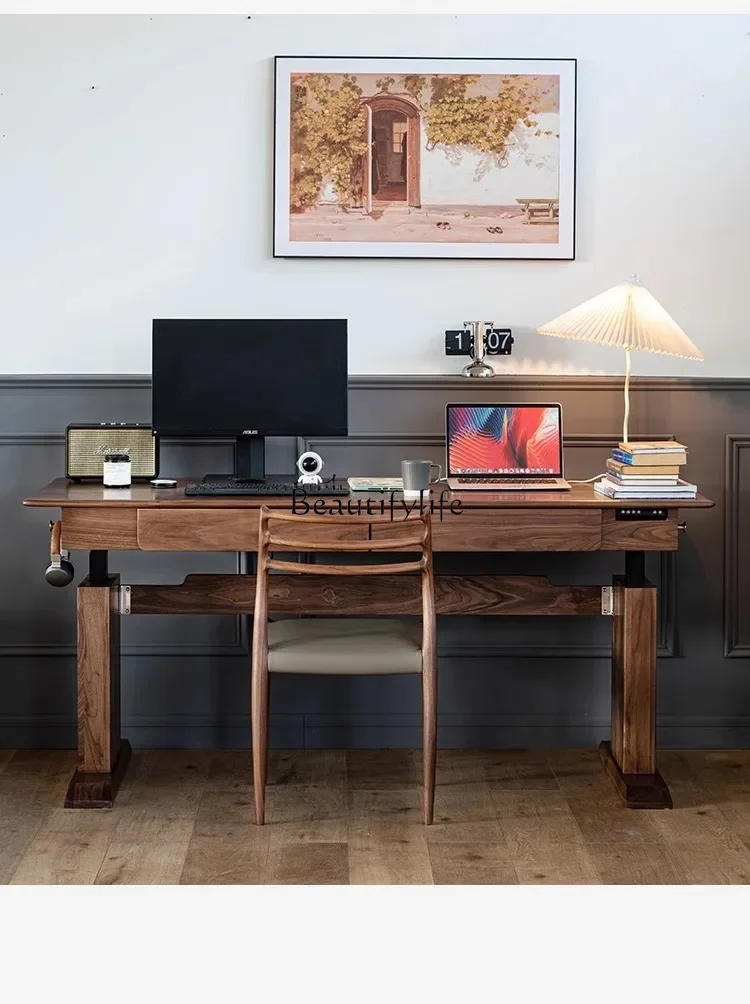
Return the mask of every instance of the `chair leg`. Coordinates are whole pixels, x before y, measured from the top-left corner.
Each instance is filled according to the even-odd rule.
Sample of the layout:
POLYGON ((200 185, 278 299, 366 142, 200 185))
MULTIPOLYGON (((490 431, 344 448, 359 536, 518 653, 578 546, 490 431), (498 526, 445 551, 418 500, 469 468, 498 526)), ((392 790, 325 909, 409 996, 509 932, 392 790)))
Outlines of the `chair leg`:
POLYGON ((252 671, 251 718, 252 736, 254 796, 257 825, 263 825, 265 821, 265 789, 267 777, 268 747, 269 674, 266 665, 261 665, 259 660, 254 660, 252 671))
POLYGON ((437 715, 437 676, 435 664, 428 664, 423 667, 422 679, 423 701, 423 774, 424 796, 424 819, 425 825, 431 825, 433 821, 434 809, 436 767, 437 715))
POLYGON ((265 707, 266 711, 266 735, 264 765, 264 776, 266 788, 268 784, 269 745, 268 739, 270 732, 270 674, 266 673, 266 687, 265 691, 266 697, 265 707))

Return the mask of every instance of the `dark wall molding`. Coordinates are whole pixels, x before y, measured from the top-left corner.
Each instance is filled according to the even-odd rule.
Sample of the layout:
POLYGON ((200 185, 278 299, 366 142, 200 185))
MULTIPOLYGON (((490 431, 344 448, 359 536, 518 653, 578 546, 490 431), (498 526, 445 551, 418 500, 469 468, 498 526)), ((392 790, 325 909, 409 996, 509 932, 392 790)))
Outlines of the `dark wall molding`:
MULTIPOLYGON (((350 387, 360 390, 377 390, 383 388, 406 390, 476 389, 499 388, 503 390, 535 390, 541 388, 549 390, 622 390, 624 375, 564 375, 523 373, 519 374, 499 373, 492 379, 473 379, 447 374, 425 375, 351 375, 350 387)), ((633 376, 631 382, 631 392, 661 390, 689 392, 719 390, 750 390, 750 377, 681 377, 633 376)))
MULTIPOLYGON (((739 580, 741 544, 740 506, 740 488, 741 466, 743 453, 750 450, 750 435, 726 435, 725 472, 724 528, 724 652, 725 658, 742 659, 750 658, 750 644, 739 642, 740 595, 739 580)), ((746 619, 750 619, 750 597, 746 597, 746 619)))
MULTIPOLYGON (((322 449, 335 445, 345 445, 357 449, 364 447, 406 446, 413 447, 420 446, 445 448, 445 434, 431 435, 405 432, 388 433, 353 433, 346 437, 311 437, 301 439, 302 449, 322 449)), ((619 444, 620 438, 618 433, 564 433, 564 447, 607 449, 612 449, 619 444)), ((647 439, 655 439, 666 440, 675 438, 674 434, 662 432, 652 432, 647 436, 643 434, 632 434, 632 441, 643 441, 647 439)))
MULTIPOLYGON (((17 432, 13 433, 0 434, 0 446, 33 446, 64 445, 66 437, 64 433, 57 432, 53 433, 34 433, 17 432)), ((170 445, 211 447, 212 446, 223 446, 233 441, 226 439, 204 439, 198 440, 190 438, 161 437, 160 442, 170 445)))
MULTIPOLYGON (((523 373, 519 374, 500 373, 488 380, 471 379, 451 374, 431 374, 419 375, 395 374, 351 375, 349 379, 350 388, 357 390, 377 390, 381 389, 418 390, 466 389, 474 391, 483 388, 519 389, 524 390, 541 388, 564 390, 608 390, 622 388, 623 377, 616 375, 564 375, 523 373)), ((0 391, 22 388, 35 389, 63 388, 68 389, 151 389, 151 378, 149 374, 7 374, 0 377, 0 391)), ((633 376, 630 390, 664 390, 689 392, 719 390, 750 391, 750 377, 681 377, 633 376)))

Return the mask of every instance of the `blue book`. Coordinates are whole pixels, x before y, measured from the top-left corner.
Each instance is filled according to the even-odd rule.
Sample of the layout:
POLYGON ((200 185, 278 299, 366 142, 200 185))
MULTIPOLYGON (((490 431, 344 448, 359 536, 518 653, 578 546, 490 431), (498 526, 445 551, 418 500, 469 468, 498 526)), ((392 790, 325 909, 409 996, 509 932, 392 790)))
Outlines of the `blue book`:
POLYGON ((633 455, 618 448, 612 448, 612 458, 624 464, 633 465, 633 455))

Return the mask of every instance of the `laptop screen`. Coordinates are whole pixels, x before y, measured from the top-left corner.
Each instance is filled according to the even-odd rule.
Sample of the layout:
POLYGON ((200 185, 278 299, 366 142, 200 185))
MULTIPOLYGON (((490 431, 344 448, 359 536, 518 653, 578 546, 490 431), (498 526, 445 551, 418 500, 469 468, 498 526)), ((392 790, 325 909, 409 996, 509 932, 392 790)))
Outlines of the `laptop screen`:
POLYGON ((447 405, 448 470, 450 475, 519 476, 562 476, 562 446, 561 409, 559 405, 509 405, 503 406, 447 405))

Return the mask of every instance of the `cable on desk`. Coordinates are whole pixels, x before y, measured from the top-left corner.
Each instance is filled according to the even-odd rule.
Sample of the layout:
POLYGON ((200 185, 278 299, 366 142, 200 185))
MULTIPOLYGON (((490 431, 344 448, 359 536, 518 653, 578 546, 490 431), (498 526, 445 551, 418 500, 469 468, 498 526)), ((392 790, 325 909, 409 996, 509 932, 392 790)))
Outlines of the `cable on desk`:
POLYGON ((605 473, 600 473, 589 479, 581 480, 567 479, 570 484, 587 484, 592 483, 602 477, 606 476, 605 473))

